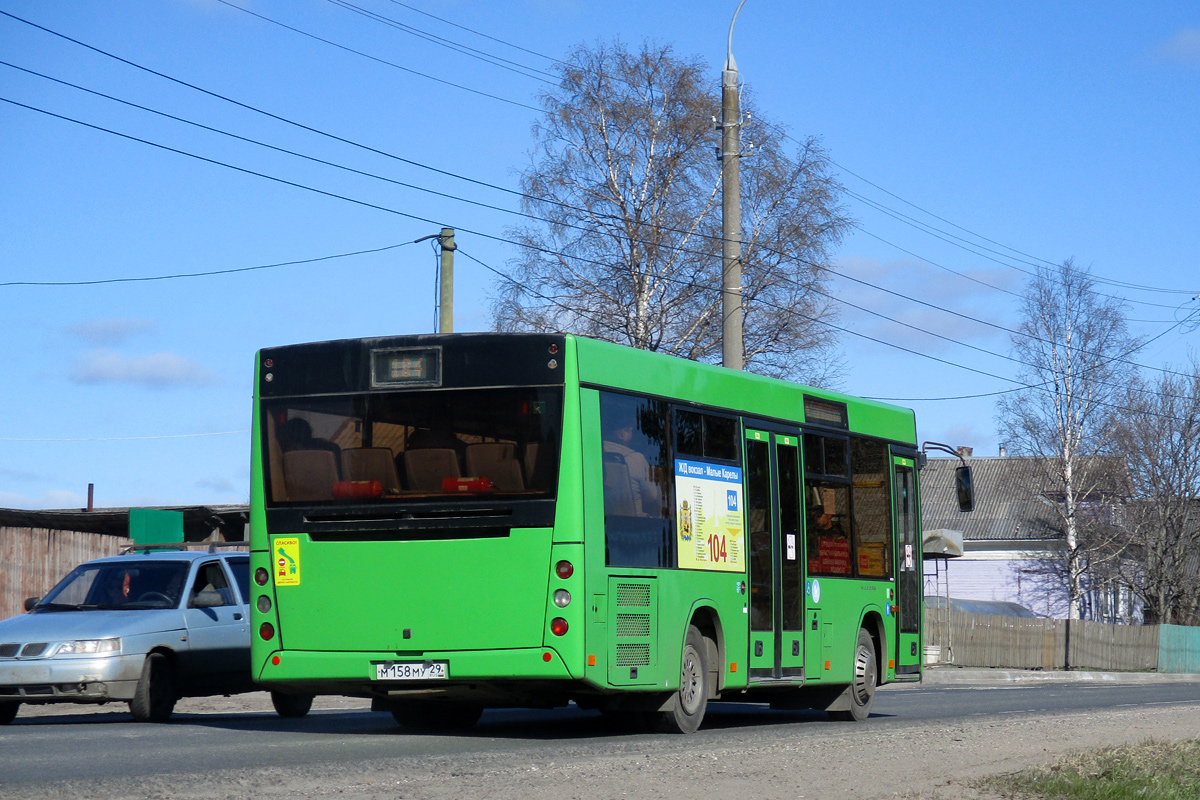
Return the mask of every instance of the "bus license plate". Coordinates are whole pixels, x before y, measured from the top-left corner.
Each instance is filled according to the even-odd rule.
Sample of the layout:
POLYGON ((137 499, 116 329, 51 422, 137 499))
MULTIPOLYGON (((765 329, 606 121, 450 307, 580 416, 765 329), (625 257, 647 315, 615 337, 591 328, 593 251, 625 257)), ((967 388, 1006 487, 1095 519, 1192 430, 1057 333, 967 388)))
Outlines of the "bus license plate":
POLYGON ((448 679, 447 662, 398 662, 396 663, 381 663, 376 665, 376 680, 415 680, 448 679))

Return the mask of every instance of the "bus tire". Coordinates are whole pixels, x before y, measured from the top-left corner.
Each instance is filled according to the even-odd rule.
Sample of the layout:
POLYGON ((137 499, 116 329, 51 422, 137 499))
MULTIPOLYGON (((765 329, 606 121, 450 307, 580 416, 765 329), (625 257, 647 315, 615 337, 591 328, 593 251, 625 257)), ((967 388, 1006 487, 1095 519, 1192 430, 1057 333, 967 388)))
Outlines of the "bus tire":
POLYGON ((9 724, 14 720, 18 713, 20 705, 20 702, 0 702, 0 725, 5 725, 9 724))
POLYGON ((390 710, 395 721, 402 727, 416 731, 434 733, 462 732, 473 728, 482 715, 482 707, 470 705, 411 701, 398 701, 391 706, 390 710))
POLYGON ((307 715, 311 708, 314 698, 313 694, 295 694, 272 690, 270 693, 273 706, 279 716, 285 718, 301 718, 307 715))
POLYGON ((853 682, 846 690, 844 697, 848 704, 848 708, 829 712, 832 719, 847 721, 864 721, 869 717, 878 681, 878 662, 872 637, 865 628, 860 628, 854 656, 854 671, 853 682))
POLYGON ((150 653, 146 658, 133 697, 130 701, 130 711, 137 722, 165 722, 169 720, 178 697, 173 666, 167 657, 160 653, 150 653))
POLYGON ((672 696, 667 708, 656 713, 654 727, 663 732, 688 734, 696 732, 702 723, 707 707, 709 673, 706 658, 708 646, 698 627, 690 624, 681 659, 681 676, 679 689, 672 696))

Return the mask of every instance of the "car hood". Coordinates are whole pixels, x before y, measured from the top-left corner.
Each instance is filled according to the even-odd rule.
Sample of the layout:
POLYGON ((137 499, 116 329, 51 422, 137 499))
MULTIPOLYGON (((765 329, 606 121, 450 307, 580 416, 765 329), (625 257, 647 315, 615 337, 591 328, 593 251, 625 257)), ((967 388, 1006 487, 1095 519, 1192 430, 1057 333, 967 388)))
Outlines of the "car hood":
POLYGON ((124 611, 108 610, 59 611, 22 614, 0 622, 0 642, 61 641, 67 640, 118 637, 185 628, 183 613, 177 609, 141 609, 124 611))

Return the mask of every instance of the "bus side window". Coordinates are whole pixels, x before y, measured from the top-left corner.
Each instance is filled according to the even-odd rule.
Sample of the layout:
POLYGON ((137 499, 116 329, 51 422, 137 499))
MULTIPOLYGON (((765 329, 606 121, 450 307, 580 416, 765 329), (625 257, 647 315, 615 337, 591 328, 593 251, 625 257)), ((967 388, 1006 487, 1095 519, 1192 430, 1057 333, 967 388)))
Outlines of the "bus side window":
POLYGON ((663 401, 602 391, 600 398, 607 564, 612 566, 666 567, 674 565, 674 537, 671 525, 670 480, 673 474, 668 462, 667 407, 663 401))
POLYGON ((853 524, 854 550, 857 560, 857 574, 862 577, 891 577, 893 572, 892 555, 892 523, 889 484, 889 453, 886 443, 860 437, 851 437, 851 463, 853 479, 853 524))

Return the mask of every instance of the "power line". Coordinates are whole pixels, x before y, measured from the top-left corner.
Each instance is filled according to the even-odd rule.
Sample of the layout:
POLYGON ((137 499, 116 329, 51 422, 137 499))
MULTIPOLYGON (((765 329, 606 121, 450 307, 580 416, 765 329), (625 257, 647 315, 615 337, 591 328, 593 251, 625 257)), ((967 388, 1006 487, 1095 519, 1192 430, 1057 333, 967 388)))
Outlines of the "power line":
POLYGON ((428 74, 338 43, 287 24, 224 0, 216 0, 222 4, 296 33, 342 50, 393 68, 477 95, 534 111, 540 111, 536 107, 428 74))
POLYGON ((398 21, 384 15, 361 7, 345 0, 328 0, 326 1, 364 17, 467 56, 532 79, 552 84, 557 82, 556 75, 464 45, 398 21))
POLYGON ((149 282, 184 278, 205 277, 254 271, 304 264, 321 262, 336 259, 383 252, 412 244, 411 241, 381 247, 351 252, 247 267, 187 273, 180 273, 164 275, 69 281, 13 281, 0 283, 0 287, 19 286, 46 286, 50 287, 85 286, 120 283, 149 282))
MULTIPOLYGON (((338 141, 392 158, 408 164, 433 171, 437 173, 463 180, 472 183, 485 186, 528 199, 539 202, 546 202, 561 207, 576 211, 581 211, 573 207, 568 204, 548 199, 535 197, 520 192, 462 176, 445 170, 442 170, 408 159, 365 145, 353 141, 294 121, 241 102, 232 99, 211 91, 143 66, 136 63, 104 51, 87 44, 58 33, 33 23, 26 23, 59 37, 61 37, 86 48, 110 57, 141 70, 148 72, 155 75, 203 93, 226 101, 241 107, 300 128, 338 141)), ((235 167, 226 163, 206 158, 162 145, 133 137, 103 128, 85 123, 80 123, 109 133, 138 141, 185 155, 187 155, 216 164, 226 166, 244 172, 298 187, 307 189, 312 191, 374 208, 387 210, 425 222, 430 222, 430 224, 439 224, 425 219, 391 209, 386 209, 376 204, 367 203, 340 195, 282 179, 274 176, 270 176, 240 167, 235 167)), ((896 292, 891 291, 862 280, 856 279, 834 270, 826 265, 819 264, 769 248, 765 247, 762 249, 788 257, 796 259, 811 266, 826 270, 832 273, 877 289, 914 302, 918 302, 933 308, 968 319, 987 325, 992 325, 1001 329, 1017 335, 1023 335, 1009 329, 969 317, 949 310, 936 305, 919 301, 896 292)), ((519 212, 514 212, 508 209, 492 206, 452 195, 441 193, 411 184, 407 184, 399 182, 370 173, 364 173, 360 171, 356 172, 383 180, 398 183, 407 187, 436 194, 470 203, 487 207, 496 210, 523 215, 533 219, 541 219, 537 217, 519 212)), ((330 162, 318 159, 310 159, 319 161, 322 163, 344 169, 350 169, 330 162)), ((282 150, 282 148, 278 148, 241 137, 237 137, 247 141, 251 141, 273 149, 282 150)), ((6 12, 0 11, 1 13, 23 22, 27 22, 6 12)), ((67 121, 79 121, 59 115, 51 114, 67 121)), ((294 152, 283 150, 286 152, 304 158, 312 158, 294 152)), ((46 112, 31 106, 24 106, 24 107, 50 114, 52 112, 46 112)), ((962 274, 945 267, 940 267, 956 274, 962 274)), ((916 254, 906 250, 904 250, 915 257, 922 258, 916 254)), ((488 237, 508 242, 508 240, 497 237, 488 237)), ((708 236, 704 234, 698 234, 707 238, 721 238, 708 236)), ((186 121, 176 117, 172 117, 181 121, 186 121)), ((1157 369, 1159 368, 1145 367, 1148 369, 1157 369)), ((935 263, 926 259, 922 259, 931 263, 935 263)), ((1137 365, 1136 362, 1129 362, 1139 366, 1145 365, 1137 365)), ((793 138, 785 132, 784 135, 793 138)), ((216 131, 217 129, 210 128, 208 129, 216 131)), ((486 234, 479 234, 485 236, 489 236, 486 234)), ((217 132, 225 133, 222 130, 217 132)), ((226 134, 228 135, 235 136, 234 134, 226 134)), ((681 247, 680 252, 684 252, 681 247)), ((708 255, 706 254, 700 253, 700 255, 708 255)), ((189 123, 190 124, 199 124, 197 123, 189 123)), ((537 248, 544 250, 544 248, 537 248)))
MULTIPOLYGON (((0 96, 1 101, 113 135, 202 161, 312 192, 433 225, 440 224, 433 220, 284 179, 192 153, 51 112, 0 96)), ((796 314, 807 320, 853 336, 867 340, 936 362, 988 377, 1020 384, 1020 388, 1038 389, 1042 387, 1019 383, 1016 379, 1002 376, 925 353, 855 331, 818 318, 797 312, 794 308, 786 309, 772 302, 759 298, 757 302, 796 314)), ((545 248, 514 242, 506 238, 459 226, 459 230, 491 240, 512 244, 563 257, 570 257, 565 254, 545 248)), ((695 287, 695 283, 659 275, 660 280, 667 282, 695 287)), ((602 263, 589 259, 574 257, 578 260, 593 263, 602 263)))
MULTIPOLYGON (((953 227, 978 239, 1027 259, 1024 263, 1037 267, 1044 265, 1057 267, 1059 264, 1025 252, 971 230, 916 204, 864 177, 833 159, 829 158, 829 163, 844 172, 928 216, 953 227)), ((469 27, 454 22, 398 0, 388 0, 392 3, 448 25, 545 59, 557 65, 566 66, 567 62, 469 27)), ((964 243, 975 245, 962 238, 936 228, 847 189, 848 194, 898 219, 907 220, 915 226, 923 226, 964 243)), ((1092 276, 1098 283, 1124 288, 1152 292, 1183 294, 1195 294, 1194 290, 1172 289, 1156 287, 1097 276, 1092 276)), ((768 123, 768 127, 774 128, 779 134, 798 144, 805 145, 778 124, 768 123)), ((1026 271, 1005 262, 996 263, 1030 274, 1026 271)), ((1150 305, 1154 304, 1121 297, 1119 299, 1150 305)), ((982 248, 1001 256, 1008 257, 998 251, 987 248, 982 248)), ((1159 306, 1167 308, 1177 308, 1174 306, 1159 306)), ((330 0, 341 3, 345 0, 330 0)))
MULTIPOLYGON (((5 62, 0 62, 7 66, 17 69, 93 94, 182 122, 200 127, 204 129, 295 156, 359 174, 417 190, 491 209, 521 216, 543 222, 549 221, 534 215, 488 204, 433 190, 413 184, 393 180, 373 173, 369 173, 340 165, 329 161, 308 156, 289 150, 271 145, 188 120, 183 118, 123 100, 45 75, 5 62)), ((439 224, 433 221, 402 212, 334 193, 327 192, 316 188, 250 170, 213 159, 209 159, 189 152, 118 132, 104 127, 89 124, 78 120, 4 98, 0 98, 6 101, 26 108, 89 127, 118 136, 191 157, 221 166, 225 166, 243 172, 319 193, 378 209, 391 211, 398 214, 432 224, 439 224)), ((826 265, 820 265, 802 258, 767 247, 763 246, 764 250, 784 257, 793 258, 814 267, 824 269, 830 273, 844 278, 919 304, 981 324, 988 325, 1015 335, 1029 336, 1008 328, 981 320, 946 308, 899 293, 860 279, 854 278, 826 265)), ((542 199, 512 190, 503 190, 534 201, 541 201, 542 199)), ((555 201, 548 201, 555 205, 576 211, 581 210, 567 204, 555 201)), ((679 248, 680 252, 703 256, 707 253, 679 248)), ((270 116, 287 122, 291 121, 258 109, 253 109, 270 116)), ((423 167, 428 166, 408 159, 400 159, 407 163, 423 167)), ((298 123, 292 123, 315 132, 324 133, 315 129, 311 129, 298 123)), ((719 239, 720 237, 698 234, 704 238, 719 239)), ((206 93, 213 94, 205 90, 186 84, 190 87, 206 93)), ((463 177, 453 173, 445 173, 457 177, 463 177)), ((568 224, 568 227, 579 228, 579 226, 568 224)), ((942 267, 948 271, 960 274, 948 268, 942 267)), ((228 100, 239 105, 244 105, 236 101, 228 100)), ((177 80, 166 76, 162 76, 172 80, 177 80)), ((504 238, 499 241, 509 242, 504 238)), ((502 190, 504 187, 494 187, 502 190)), ((23 283, 36 283, 34 282, 19 282, 23 283)), ((358 143, 346 141, 352 144, 358 143)))

